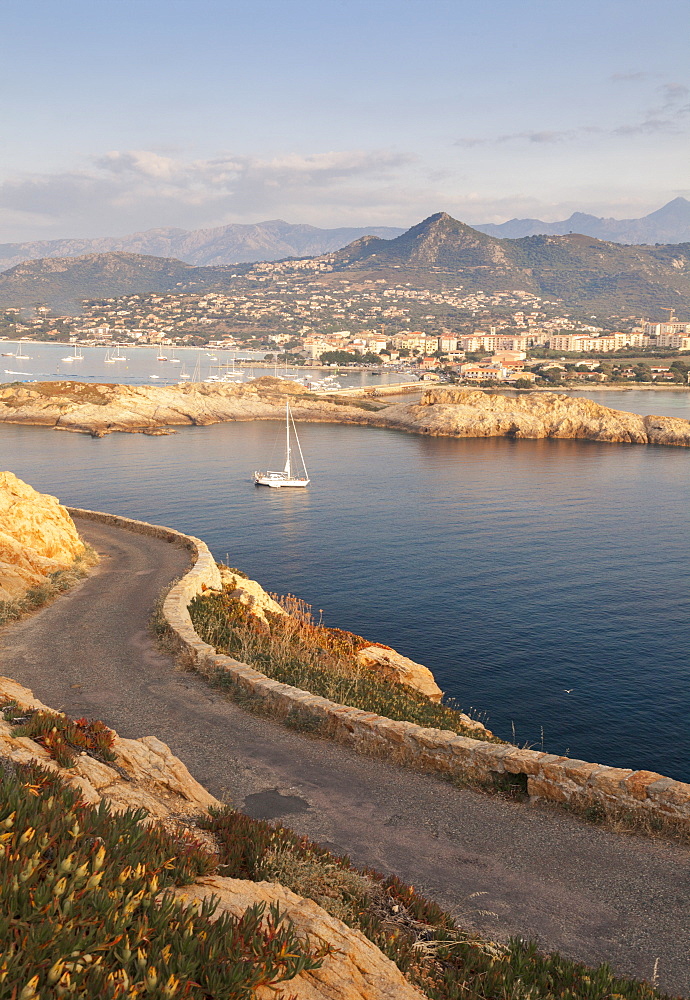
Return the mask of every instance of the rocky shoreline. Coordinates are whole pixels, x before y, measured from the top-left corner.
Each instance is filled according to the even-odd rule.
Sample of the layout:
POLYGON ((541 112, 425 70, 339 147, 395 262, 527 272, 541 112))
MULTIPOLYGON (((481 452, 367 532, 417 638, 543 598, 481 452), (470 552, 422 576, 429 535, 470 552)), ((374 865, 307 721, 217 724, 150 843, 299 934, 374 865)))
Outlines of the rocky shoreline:
POLYGON ((603 442, 690 446, 690 421, 679 418, 640 415, 612 409, 586 398, 539 391, 509 397, 466 388, 434 387, 425 389, 419 401, 392 403, 382 399, 316 395, 296 384, 271 377, 263 377, 241 385, 196 384, 168 387, 134 386, 70 382, 14 383, 0 388, 0 422, 42 426, 100 437, 113 432, 163 434, 178 426, 203 426, 223 422, 282 419, 285 397, 289 394, 295 419, 302 422, 323 422, 374 426, 436 436, 582 439, 603 442))

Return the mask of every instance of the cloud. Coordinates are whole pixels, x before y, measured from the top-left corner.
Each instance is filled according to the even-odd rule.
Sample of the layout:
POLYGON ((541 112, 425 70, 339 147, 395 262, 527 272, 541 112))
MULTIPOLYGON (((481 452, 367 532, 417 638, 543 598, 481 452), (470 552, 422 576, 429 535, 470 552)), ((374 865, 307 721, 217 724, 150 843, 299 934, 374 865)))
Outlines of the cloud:
POLYGON ((59 231, 60 235, 95 227, 107 232, 168 225, 197 227, 278 212, 287 214, 315 206, 337 208, 393 201, 393 190, 401 171, 416 160, 411 155, 384 150, 372 151, 354 150, 322 152, 308 155, 284 154, 269 158, 228 154, 205 160, 187 161, 148 150, 111 151, 88 162, 82 169, 49 175, 24 176, 0 184, 0 206, 31 229, 59 231))
MULTIPOLYGON (((600 136, 639 136, 665 134, 677 134, 683 130, 684 120, 690 112, 690 89, 682 83, 668 82, 655 87, 656 104, 648 109, 638 120, 610 127, 594 125, 579 125, 569 129, 561 130, 544 129, 540 130, 524 130, 519 132, 482 137, 461 137, 454 144, 468 148, 513 143, 523 143, 545 145, 576 141, 585 137, 600 136)), ((641 79, 652 74, 616 74, 610 79, 641 79)))
POLYGON ((609 79, 614 82, 644 82, 659 76, 655 74, 645 71, 635 71, 633 72, 612 74, 609 79))
POLYGON ((520 141, 539 145, 547 145, 559 143, 574 139, 581 135, 601 132, 602 130, 594 126, 583 126, 567 130, 551 130, 547 129, 534 131, 527 130, 514 133, 502 134, 488 138, 462 138, 456 141, 455 145, 470 147, 476 146, 508 143, 520 141))

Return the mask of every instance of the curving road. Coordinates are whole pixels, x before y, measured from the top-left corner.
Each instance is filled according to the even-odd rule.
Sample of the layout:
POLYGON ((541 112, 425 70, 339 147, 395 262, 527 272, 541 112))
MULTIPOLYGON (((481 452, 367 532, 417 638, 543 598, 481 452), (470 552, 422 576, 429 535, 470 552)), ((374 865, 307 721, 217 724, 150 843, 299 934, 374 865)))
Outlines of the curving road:
POLYGON ((0 637, 0 672, 32 688, 41 701, 72 714, 99 717, 127 738, 153 734, 165 741, 206 788, 255 816, 275 818, 361 864, 396 873, 449 910, 464 924, 499 939, 518 934, 538 938, 542 946, 592 964, 607 961, 620 973, 650 979, 657 959, 659 986, 672 993, 690 994, 690 850, 675 845, 611 833, 580 822, 563 813, 477 794, 291 731, 271 721, 248 714, 206 686, 200 678, 181 671, 154 645, 147 624, 154 601, 168 582, 187 569, 188 553, 163 541, 76 518, 80 533, 104 556, 98 570, 79 587, 33 617, 6 630, 0 637))

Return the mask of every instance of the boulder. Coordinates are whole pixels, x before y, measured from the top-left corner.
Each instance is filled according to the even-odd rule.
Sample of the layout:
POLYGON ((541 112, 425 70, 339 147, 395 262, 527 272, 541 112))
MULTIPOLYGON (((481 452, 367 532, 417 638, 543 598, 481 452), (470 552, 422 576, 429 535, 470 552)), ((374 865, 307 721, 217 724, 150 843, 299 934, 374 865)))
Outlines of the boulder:
POLYGON ((285 616, 285 611, 261 586, 258 582, 238 575, 230 569, 221 568, 220 573, 223 586, 229 588, 230 596, 244 604, 257 617, 266 623, 266 612, 285 616))
POLYGON ((357 662, 361 665, 374 670, 382 676, 386 678, 405 685, 418 691, 434 702, 440 702, 443 693, 436 683, 432 673, 427 667, 404 656, 390 647, 379 644, 372 644, 359 650, 356 655, 357 662))
POLYGON ((215 897, 218 901, 216 917, 227 911, 240 917, 249 906, 264 902, 267 908, 275 902, 293 922, 296 932, 302 937, 307 936, 313 945, 328 945, 333 949, 320 969, 302 973, 277 988, 260 988, 255 992, 256 1000, 279 1000, 290 997, 296 1000, 423 1000, 424 995, 404 979, 397 966, 360 932, 349 927, 311 900, 302 898, 278 883, 245 881, 238 879, 213 876, 197 881, 194 885, 181 887, 174 890, 176 896, 188 902, 201 904, 206 898, 215 897))
POLYGON ((0 472, 0 600, 14 600, 28 589, 43 582, 49 573, 69 567, 77 557, 84 553, 85 547, 68 512, 55 497, 38 492, 9 472, 0 472))

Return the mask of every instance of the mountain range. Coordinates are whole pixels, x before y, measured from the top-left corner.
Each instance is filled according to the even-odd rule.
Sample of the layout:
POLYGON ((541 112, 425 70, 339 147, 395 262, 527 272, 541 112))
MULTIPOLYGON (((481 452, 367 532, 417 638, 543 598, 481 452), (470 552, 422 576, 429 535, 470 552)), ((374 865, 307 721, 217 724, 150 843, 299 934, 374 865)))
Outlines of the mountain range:
MULTIPOLYGON (((189 231, 175 228, 153 229, 124 236, 89 239, 72 239, 0 244, 0 272, 28 260, 120 252, 175 258, 186 263, 202 266, 280 260, 289 257, 313 257, 339 249, 366 235, 389 239, 399 236, 406 230, 401 228, 377 226, 327 229, 273 220, 254 224, 232 224, 214 228, 189 231)), ((578 233, 606 241, 628 244, 682 243, 690 241, 690 201, 680 196, 658 210, 640 219, 619 220, 602 218, 578 212, 562 222, 548 223, 533 219, 514 219, 504 223, 475 225, 473 229, 491 236, 514 239, 534 235, 560 235, 578 233)))
MULTIPOLYGON (((421 288, 461 287, 464 293, 482 290, 486 292, 523 289, 549 299, 560 299, 565 307, 602 315, 648 313, 670 305, 680 312, 690 312, 690 245, 626 246, 577 234, 498 239, 472 228, 443 213, 435 214, 392 240, 366 235, 345 247, 316 258, 325 268, 309 272, 309 281, 327 284, 341 273, 353 282, 381 281, 421 288)), ((243 278, 252 272, 252 265, 196 267, 175 259, 119 252, 25 262, 0 275, 0 305, 24 306, 42 302, 72 312, 81 298, 103 298, 139 292, 221 289, 257 289, 256 282, 243 278)), ((274 265, 287 294, 291 284, 305 282, 303 269, 290 270, 289 266, 274 265)), ((270 278, 271 264, 262 264, 260 275, 270 278)))
POLYGON ((514 239, 535 235, 564 235, 572 233, 587 235, 601 240, 626 244, 676 244, 690 241, 690 201, 682 197, 677 197, 659 209, 642 218, 618 220, 611 218, 602 218, 577 211, 564 221, 549 223, 534 219, 513 219, 501 224, 480 224, 473 228, 491 236, 514 239))
POLYGON ((403 228, 377 227, 322 229, 308 225, 290 224, 279 219, 253 224, 232 224, 215 228, 190 231, 173 228, 154 229, 119 237, 107 237, 92 239, 63 239, 25 243, 0 243, 0 272, 27 260, 121 252, 174 258, 194 265, 203 266, 277 260, 289 257, 313 257, 340 248, 365 235, 393 238, 403 232, 403 228))

